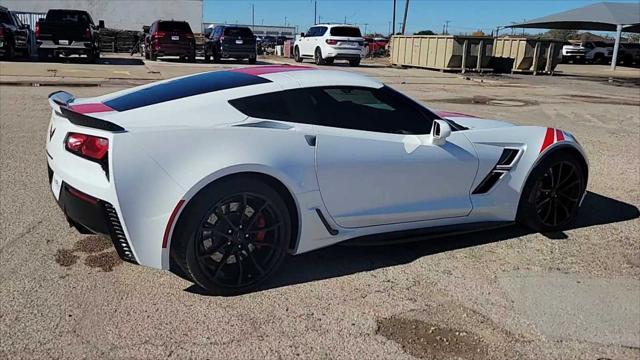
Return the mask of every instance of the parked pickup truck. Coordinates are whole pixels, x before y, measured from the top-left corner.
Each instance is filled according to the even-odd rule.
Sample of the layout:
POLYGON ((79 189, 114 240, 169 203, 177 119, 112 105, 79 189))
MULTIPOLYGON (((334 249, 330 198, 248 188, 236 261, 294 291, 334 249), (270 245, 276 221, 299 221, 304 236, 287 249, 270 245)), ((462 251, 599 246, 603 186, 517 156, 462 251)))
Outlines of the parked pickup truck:
POLYGON ((52 9, 47 12, 46 18, 37 21, 35 34, 38 47, 38 55, 40 60, 44 60, 51 56, 55 57, 61 55, 67 56, 74 55, 86 55, 90 62, 94 62, 98 60, 100 56, 99 30, 104 28, 104 21, 100 20, 99 25, 95 25, 89 13, 82 10, 52 9))
POLYGON ((10 60, 14 58, 18 52, 25 57, 30 57, 31 37, 31 31, 28 25, 23 24, 17 16, 13 12, 9 11, 6 7, 0 6, 0 56, 10 60))

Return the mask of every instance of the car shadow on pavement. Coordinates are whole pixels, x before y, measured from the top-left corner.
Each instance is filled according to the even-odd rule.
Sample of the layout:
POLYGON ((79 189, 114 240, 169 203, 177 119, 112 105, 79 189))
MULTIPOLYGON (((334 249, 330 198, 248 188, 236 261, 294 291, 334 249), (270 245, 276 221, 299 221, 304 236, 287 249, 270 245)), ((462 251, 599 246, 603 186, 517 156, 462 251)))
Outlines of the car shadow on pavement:
MULTIPOLYGON (((376 269, 410 263, 422 257, 449 251, 513 239, 533 232, 522 226, 515 225, 498 229, 432 239, 416 237, 413 242, 403 242, 407 239, 398 239, 400 243, 395 244, 386 240, 383 246, 346 246, 349 242, 288 258, 272 280, 263 285, 258 291, 343 276, 376 269)), ((619 222, 639 218, 640 212, 636 206, 601 195, 589 191, 584 200, 576 221, 568 230, 619 222)), ((569 237, 563 232, 549 234, 542 234, 551 239, 565 239, 569 237)), ((205 295, 204 291, 196 285, 192 285, 184 291, 205 295)))
POLYGON ((273 63, 258 60, 255 64, 249 64, 247 60, 223 59, 219 60, 216 64, 212 61, 208 62, 203 59, 205 58, 196 58, 195 63, 189 63, 182 60, 178 58, 170 57, 172 58, 159 58, 156 62, 176 63, 195 64, 209 64, 214 65, 212 64, 221 65, 245 65, 249 66, 264 65, 273 65, 273 63))
POLYGON ((98 59, 96 63, 90 62, 85 56, 59 57, 53 58, 51 57, 46 60, 41 61, 34 57, 29 58, 25 57, 12 59, 11 62, 29 62, 44 63, 67 64, 78 64, 101 65, 145 65, 141 57, 129 57, 129 55, 123 54, 122 57, 106 57, 98 59))

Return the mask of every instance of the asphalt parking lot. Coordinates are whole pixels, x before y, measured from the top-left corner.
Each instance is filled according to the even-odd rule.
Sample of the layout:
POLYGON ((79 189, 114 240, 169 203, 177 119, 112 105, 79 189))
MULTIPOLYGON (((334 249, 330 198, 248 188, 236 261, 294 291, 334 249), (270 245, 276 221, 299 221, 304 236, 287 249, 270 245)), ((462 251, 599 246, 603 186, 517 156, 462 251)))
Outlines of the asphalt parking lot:
POLYGON ((519 227, 413 243, 372 247, 335 246, 288 259, 276 278, 260 291, 236 297, 210 297, 174 274, 120 262, 108 239, 81 235, 69 227, 50 193, 43 150, 50 109, 45 97, 59 88, 80 97, 95 96, 150 81, 206 70, 239 66, 231 62, 216 64, 142 61, 125 55, 103 59, 101 64, 0 62, 0 358, 238 358, 389 359, 640 359, 640 179, 640 69, 626 69, 610 79, 604 66, 561 65, 559 76, 464 75, 388 67, 383 61, 367 62, 359 69, 337 64, 336 69, 361 72, 377 78, 436 109, 564 129, 574 134, 585 148, 591 165, 588 193, 575 226, 566 232, 540 235, 519 227))

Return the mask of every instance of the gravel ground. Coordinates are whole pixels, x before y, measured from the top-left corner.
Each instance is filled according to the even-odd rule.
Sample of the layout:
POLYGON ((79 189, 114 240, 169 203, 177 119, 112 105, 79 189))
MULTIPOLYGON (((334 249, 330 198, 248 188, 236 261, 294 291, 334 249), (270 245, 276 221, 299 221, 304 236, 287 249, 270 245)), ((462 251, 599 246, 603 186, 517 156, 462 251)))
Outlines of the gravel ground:
MULTIPOLYGON (((337 246, 290 258, 276 278, 261 291, 234 297, 211 297, 200 294, 195 286, 170 273, 122 263, 108 241, 96 236, 83 236, 69 228, 50 194, 43 151, 49 112, 46 95, 61 88, 84 98, 119 90, 118 80, 100 79, 101 87, 0 86, 0 358, 180 358, 195 357, 218 358, 412 359, 632 359, 640 357, 640 229, 637 207, 640 203, 640 88, 633 83, 612 83, 599 79, 583 80, 577 77, 476 76, 466 79, 457 75, 413 69, 394 69, 371 63, 356 70, 376 77, 438 109, 512 120, 516 123, 552 126, 572 132, 585 147, 591 164, 588 194, 575 228, 560 234, 534 234, 518 227, 402 245, 364 248, 337 246)), ((203 70, 214 65, 188 65, 164 62, 145 65, 154 76, 164 77, 203 70)), ((13 80, 20 80, 20 64, 0 63, 0 75, 10 73, 13 80)), ((33 76, 41 71, 29 64, 33 76)))

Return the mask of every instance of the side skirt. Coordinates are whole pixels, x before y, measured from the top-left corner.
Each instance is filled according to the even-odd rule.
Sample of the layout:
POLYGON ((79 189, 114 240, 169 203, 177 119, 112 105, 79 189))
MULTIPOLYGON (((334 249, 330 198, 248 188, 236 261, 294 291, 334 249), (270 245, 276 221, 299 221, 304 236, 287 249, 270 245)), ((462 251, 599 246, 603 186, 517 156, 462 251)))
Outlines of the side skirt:
POLYGON ((492 221, 490 222, 481 222, 461 224, 449 225, 427 228, 397 231, 370 235, 368 235, 347 240, 343 244, 349 246, 384 246, 392 244, 397 244, 428 240, 438 238, 494 229, 510 226, 516 223, 511 221, 492 221))

